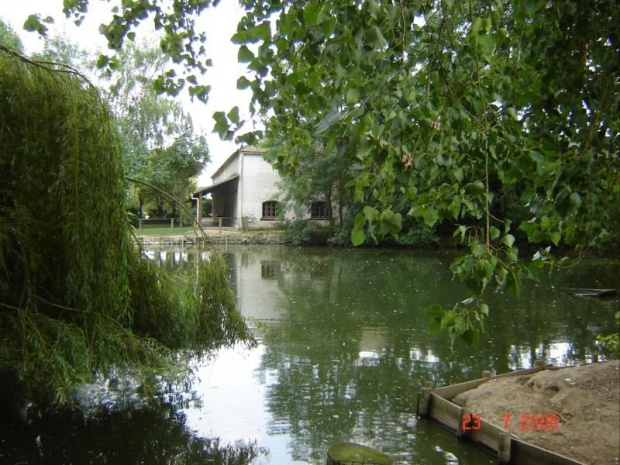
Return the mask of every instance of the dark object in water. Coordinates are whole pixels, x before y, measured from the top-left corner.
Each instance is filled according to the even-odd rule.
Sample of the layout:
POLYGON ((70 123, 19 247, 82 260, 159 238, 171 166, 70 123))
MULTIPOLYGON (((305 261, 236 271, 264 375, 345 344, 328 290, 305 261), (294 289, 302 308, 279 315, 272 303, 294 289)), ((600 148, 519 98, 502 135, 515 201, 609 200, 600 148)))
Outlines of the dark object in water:
POLYGON ((573 292, 576 296, 585 297, 608 297, 617 295, 617 289, 601 289, 579 288, 568 288, 569 291, 573 292))

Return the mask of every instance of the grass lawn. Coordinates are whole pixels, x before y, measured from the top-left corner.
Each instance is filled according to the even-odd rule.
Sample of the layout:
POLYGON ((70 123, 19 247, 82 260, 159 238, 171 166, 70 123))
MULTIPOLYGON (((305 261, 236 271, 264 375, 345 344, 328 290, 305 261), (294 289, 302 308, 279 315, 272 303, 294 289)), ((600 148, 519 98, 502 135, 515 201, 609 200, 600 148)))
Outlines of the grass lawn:
POLYGON ((136 229, 136 234, 141 235, 175 235, 188 233, 194 231, 193 226, 176 227, 171 231, 170 226, 166 226, 148 227, 143 226, 141 231, 138 229, 136 229))

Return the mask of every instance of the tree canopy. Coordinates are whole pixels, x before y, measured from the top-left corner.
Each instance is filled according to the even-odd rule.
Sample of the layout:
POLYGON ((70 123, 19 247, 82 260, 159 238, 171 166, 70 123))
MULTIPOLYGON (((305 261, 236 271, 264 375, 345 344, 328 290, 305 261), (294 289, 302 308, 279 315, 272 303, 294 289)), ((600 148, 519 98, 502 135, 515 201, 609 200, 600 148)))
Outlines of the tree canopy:
MULTIPOLYGON (((266 120, 266 133, 271 140, 310 132, 323 137, 327 154, 341 143, 347 156, 357 159, 361 169, 349 186, 364 207, 356 219, 351 239, 354 244, 401 232, 404 216, 391 208, 394 195, 406 195, 410 203, 408 214, 432 225, 440 221, 452 223, 455 235, 469 248, 469 253, 454 262, 451 269, 471 290, 471 298, 450 309, 431 308, 431 330, 447 329, 451 336, 473 340, 489 309, 482 299, 488 289, 518 287, 522 277, 535 277, 536 270, 553 260, 553 248, 566 244, 580 250, 617 247, 620 216, 619 143, 620 109, 620 6, 613 0, 550 2, 546 0, 515 2, 504 0, 425 0, 418 2, 332 0, 324 1, 288 0, 277 1, 241 0, 246 11, 232 40, 239 45, 239 61, 247 63, 253 78, 239 77, 238 87, 253 90, 252 110, 266 120), (540 250, 523 260, 519 245, 540 245, 540 250), (521 209, 517 222, 505 211, 508 201, 521 209)), ((195 32, 193 19, 214 2, 167 2, 168 13, 154 0, 125 1, 110 24, 101 27, 113 49, 135 33, 130 29, 150 16, 167 33, 160 46, 175 61, 185 63, 189 68, 204 71, 206 62, 199 59, 203 37, 195 32)), ((238 108, 214 115, 216 132, 231 139, 240 125, 238 108)), ((89 0, 64 2, 66 14, 82 15, 89 0)), ((160 89, 176 93, 184 83, 164 76, 160 89)), ((237 138, 250 143, 263 134, 251 133, 237 138)), ((292 166, 296 163, 294 151, 285 155, 292 166)))
POLYGON ((11 49, 19 52, 23 52, 23 45, 21 40, 14 30, 0 18, 0 43, 11 49))
MULTIPOLYGON (((167 58, 158 47, 146 44, 127 43, 120 56, 122 66, 114 73, 108 71, 104 74, 111 84, 108 93, 109 101, 116 116, 122 138, 124 161, 128 175, 145 181, 168 193, 180 201, 186 201, 194 187, 195 179, 209 159, 209 150, 204 136, 195 134, 192 117, 183 109, 181 103, 154 90, 158 74, 164 71, 167 58)), ((176 212, 177 204, 154 189, 142 185, 135 187, 139 214, 145 204, 160 215, 166 210, 170 213, 176 212)))

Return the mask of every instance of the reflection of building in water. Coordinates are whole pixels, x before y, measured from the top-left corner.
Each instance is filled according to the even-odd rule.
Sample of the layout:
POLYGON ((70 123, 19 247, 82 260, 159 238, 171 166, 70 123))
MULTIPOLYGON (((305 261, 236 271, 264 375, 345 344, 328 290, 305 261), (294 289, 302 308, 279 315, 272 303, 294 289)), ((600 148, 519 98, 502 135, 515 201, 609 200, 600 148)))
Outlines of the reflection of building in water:
MULTIPOLYGON (((147 258, 162 268, 167 269, 172 269, 177 267, 183 263, 188 263, 191 255, 195 255, 196 251, 192 251, 191 254, 186 251, 176 249, 174 248, 154 248, 156 249, 145 250, 144 253, 147 258)), ((201 259, 205 259, 204 252, 201 259)))
POLYGON ((245 317, 261 319, 277 319, 281 318, 285 303, 282 299, 288 299, 288 294, 282 290, 291 289, 296 286, 301 286, 312 294, 324 298, 337 289, 337 264, 328 264, 326 260, 309 258, 302 263, 306 266, 298 266, 297 262, 288 258, 285 250, 272 247, 263 248, 253 247, 249 252, 243 247, 230 247, 227 256, 232 275, 231 279, 236 289, 241 311, 245 317), (307 266, 308 261, 312 266, 307 266))
POLYGON ((429 349, 423 350, 416 348, 411 348, 410 353, 410 360, 417 362, 421 362, 425 364, 435 364, 440 362, 440 359, 429 349))
MULTIPOLYGON (((541 343, 536 347, 524 345, 519 346, 511 345, 509 356, 509 365, 510 369, 514 370, 531 368, 536 360, 541 360, 545 362, 560 366, 570 365, 574 364, 575 351, 573 345, 568 342, 553 342, 549 343, 541 343)), ((593 353, 578 354, 580 357, 584 357, 588 362, 592 362, 593 353)))
POLYGON ((275 280, 280 272, 280 261, 269 260, 261 261, 261 278, 267 280, 275 280))
POLYGON ((240 309, 245 318, 254 318, 262 320, 279 319, 281 315, 281 310, 277 304, 282 295, 278 289, 277 279, 281 272, 281 263, 277 249, 261 249, 257 247, 250 252, 241 249, 227 254, 232 275, 231 279, 236 289, 240 309))
POLYGON ((361 331, 361 335, 359 345, 358 365, 372 365, 380 359, 386 348, 386 329, 381 327, 364 327, 361 331))

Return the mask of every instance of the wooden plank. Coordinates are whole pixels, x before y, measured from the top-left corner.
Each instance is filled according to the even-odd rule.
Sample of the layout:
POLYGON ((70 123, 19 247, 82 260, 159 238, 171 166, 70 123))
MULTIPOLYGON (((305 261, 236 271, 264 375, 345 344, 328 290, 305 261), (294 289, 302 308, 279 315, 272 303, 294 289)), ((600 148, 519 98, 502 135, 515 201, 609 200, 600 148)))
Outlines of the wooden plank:
POLYGON ((439 421, 446 426, 454 431, 456 431, 461 421, 461 407, 456 405, 433 392, 431 395, 429 412, 429 416, 439 421))
POLYGON ((482 378, 453 385, 443 387, 433 390, 434 393, 446 399, 451 400, 459 394, 466 391, 473 389, 486 382, 493 379, 501 379, 506 377, 527 375, 547 369, 553 368, 553 365, 545 365, 543 366, 535 367, 528 369, 511 372, 487 378, 482 378))
POLYGON ((499 451, 500 439, 501 434, 506 431, 482 419, 481 422, 481 428, 477 430, 471 430, 468 436, 474 441, 478 442, 495 451, 499 451))
POLYGON ((473 389, 486 382, 494 378, 482 378, 457 384, 453 385, 446 386, 433 390, 433 393, 445 399, 451 400, 459 394, 466 391, 473 389))
POLYGON ((511 447, 511 463, 521 465, 584 465, 583 463, 548 450, 523 441, 512 436, 511 447))

